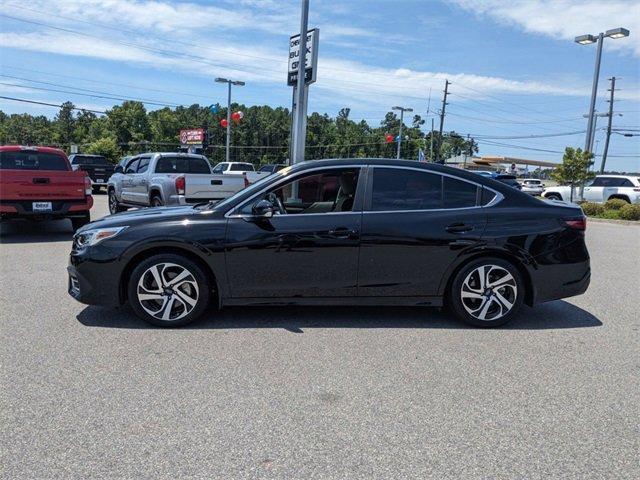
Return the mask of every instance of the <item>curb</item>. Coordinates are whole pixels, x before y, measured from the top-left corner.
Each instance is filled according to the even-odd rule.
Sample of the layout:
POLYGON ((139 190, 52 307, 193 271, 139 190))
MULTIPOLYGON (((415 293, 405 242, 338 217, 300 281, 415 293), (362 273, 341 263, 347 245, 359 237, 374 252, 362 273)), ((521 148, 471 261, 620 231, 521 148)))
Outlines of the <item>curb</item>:
POLYGON ((625 220, 619 219, 606 219, 588 216, 587 217, 587 221, 597 223, 605 223, 623 225, 631 225, 640 226, 640 221, 625 220))

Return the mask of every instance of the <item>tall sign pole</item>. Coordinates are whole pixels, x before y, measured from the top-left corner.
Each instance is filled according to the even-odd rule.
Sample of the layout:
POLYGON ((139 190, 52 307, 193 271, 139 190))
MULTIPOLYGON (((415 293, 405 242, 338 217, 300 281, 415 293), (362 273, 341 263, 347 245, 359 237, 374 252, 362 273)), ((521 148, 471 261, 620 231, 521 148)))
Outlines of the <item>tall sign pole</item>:
POLYGON ((292 116, 291 163, 297 163, 304 161, 305 155, 308 85, 316 81, 319 29, 308 30, 308 20, 309 0, 301 0, 301 12, 300 33, 290 38, 289 52, 288 85, 293 86, 294 90, 292 110, 292 116))

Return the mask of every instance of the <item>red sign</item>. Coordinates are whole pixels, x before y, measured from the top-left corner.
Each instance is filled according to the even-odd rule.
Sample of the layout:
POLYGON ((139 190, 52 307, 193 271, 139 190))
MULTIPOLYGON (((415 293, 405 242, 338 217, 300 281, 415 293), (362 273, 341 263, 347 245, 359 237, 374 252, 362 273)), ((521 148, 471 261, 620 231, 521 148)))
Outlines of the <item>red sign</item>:
POLYGON ((204 143, 205 133, 204 129, 188 129, 184 130, 180 130, 180 143, 186 145, 200 145, 204 143))

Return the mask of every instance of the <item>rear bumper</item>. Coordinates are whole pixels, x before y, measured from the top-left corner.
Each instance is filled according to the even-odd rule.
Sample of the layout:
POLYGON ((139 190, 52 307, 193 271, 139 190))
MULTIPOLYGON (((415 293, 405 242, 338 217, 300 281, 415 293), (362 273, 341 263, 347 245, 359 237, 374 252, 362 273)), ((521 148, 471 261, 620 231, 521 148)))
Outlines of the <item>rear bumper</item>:
POLYGON ((558 265, 547 265, 542 267, 532 275, 535 288, 534 303, 535 304, 566 298, 582 294, 588 289, 590 283, 591 273, 589 260, 581 263, 558 265))
POLYGON ((76 200, 60 200, 40 199, 18 200, 0 200, 0 215, 3 219, 20 218, 25 218, 35 220, 41 220, 62 218, 81 217, 86 216, 93 205, 93 197, 87 195, 84 199, 76 200), (52 210, 47 212, 37 211, 33 212, 33 202, 39 202, 37 201, 52 202, 52 210))

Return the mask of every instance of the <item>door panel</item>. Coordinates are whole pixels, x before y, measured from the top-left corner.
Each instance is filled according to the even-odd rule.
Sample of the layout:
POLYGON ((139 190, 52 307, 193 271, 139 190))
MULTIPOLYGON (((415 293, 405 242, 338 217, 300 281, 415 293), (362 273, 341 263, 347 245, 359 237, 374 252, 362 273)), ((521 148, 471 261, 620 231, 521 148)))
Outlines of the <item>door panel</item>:
POLYGON ((457 258, 461 249, 471 247, 479 242, 486 224, 486 217, 481 208, 471 209, 412 212, 365 212, 363 216, 359 267, 358 296, 424 296, 437 295, 441 280, 449 265, 457 258))
POLYGON ((237 217, 229 218, 227 227, 226 260, 230 290, 233 297, 292 297, 296 296, 315 297, 329 296, 338 297, 353 296, 356 291, 360 223, 362 216, 361 212, 288 215, 276 215, 270 219, 250 221, 237 217))

